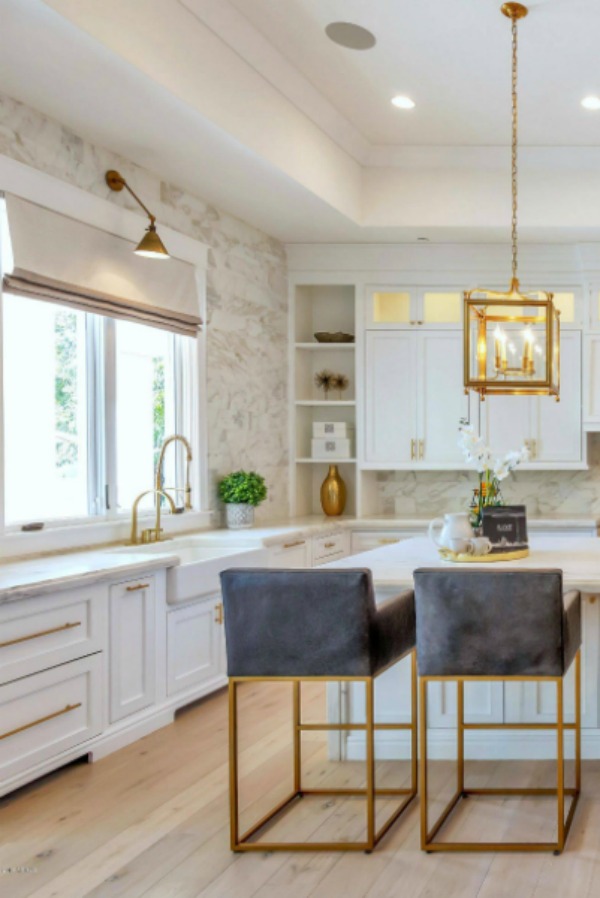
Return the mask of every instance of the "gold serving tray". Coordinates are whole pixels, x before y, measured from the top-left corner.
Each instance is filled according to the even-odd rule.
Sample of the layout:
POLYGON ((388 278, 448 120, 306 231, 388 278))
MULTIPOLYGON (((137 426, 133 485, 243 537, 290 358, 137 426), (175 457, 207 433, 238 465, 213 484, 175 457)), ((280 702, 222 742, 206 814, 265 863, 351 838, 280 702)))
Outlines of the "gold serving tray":
POLYGON ((440 556, 444 561, 456 563, 486 563, 507 562, 519 560, 529 556, 529 549, 516 550, 511 552, 491 554, 476 556, 464 553, 455 553, 448 549, 438 549, 440 556))

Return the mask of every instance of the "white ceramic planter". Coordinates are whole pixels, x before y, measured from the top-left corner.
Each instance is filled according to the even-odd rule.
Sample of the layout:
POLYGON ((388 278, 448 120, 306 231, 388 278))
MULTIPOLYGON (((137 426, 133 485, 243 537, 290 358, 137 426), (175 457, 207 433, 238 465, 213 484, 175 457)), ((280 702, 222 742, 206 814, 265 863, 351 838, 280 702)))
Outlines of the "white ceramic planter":
POLYGON ((226 515, 227 525, 229 529, 246 529, 252 527, 254 523, 254 506, 244 503, 228 503, 226 506, 226 515))

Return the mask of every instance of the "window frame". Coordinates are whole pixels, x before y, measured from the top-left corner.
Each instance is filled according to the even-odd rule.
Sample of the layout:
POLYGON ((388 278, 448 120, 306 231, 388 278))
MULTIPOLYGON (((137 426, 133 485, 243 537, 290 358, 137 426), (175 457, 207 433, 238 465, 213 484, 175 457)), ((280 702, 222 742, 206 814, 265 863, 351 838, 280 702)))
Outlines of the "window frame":
MULTIPOLYGON (((84 517, 58 518, 45 521, 43 531, 22 532, 22 524, 5 524, 4 460, 4 424, 3 391, 4 387, 2 267, 0 262, 0 556, 27 554, 32 552, 68 550, 105 542, 120 541, 127 537, 131 513, 127 510, 119 511, 116 507, 116 446, 114 440, 106 440, 106 455, 88 474, 89 514, 84 517), (104 490, 104 470, 108 484, 112 486, 108 510, 104 490), (93 512, 94 495, 102 502, 102 513, 93 512)), ((139 215, 13 160, 0 156, 0 197, 4 190, 134 242, 138 240, 145 223, 139 215)), ((181 385, 185 414, 182 431, 190 440, 193 452, 193 461, 190 468, 193 510, 173 517, 165 515, 165 529, 172 532, 209 526, 211 519, 208 487, 206 333, 203 327, 191 344, 187 359, 181 359, 181 385)), ((206 275, 208 247, 188 236, 161 224, 163 234, 172 255, 194 265, 199 314, 206 322, 206 275)), ((106 388, 106 379, 111 377, 106 359, 107 353, 115 350, 113 319, 97 317, 104 323, 105 356, 96 353, 92 377, 88 377, 88 398, 98 401, 98 390, 106 388)), ((102 415, 88 416, 88 439, 93 441, 100 428, 107 426, 106 416, 115 412, 105 406, 102 415)), ((140 509, 140 519, 153 517, 150 509, 140 509)), ((88 341, 98 340, 98 334, 87 335, 88 341)))

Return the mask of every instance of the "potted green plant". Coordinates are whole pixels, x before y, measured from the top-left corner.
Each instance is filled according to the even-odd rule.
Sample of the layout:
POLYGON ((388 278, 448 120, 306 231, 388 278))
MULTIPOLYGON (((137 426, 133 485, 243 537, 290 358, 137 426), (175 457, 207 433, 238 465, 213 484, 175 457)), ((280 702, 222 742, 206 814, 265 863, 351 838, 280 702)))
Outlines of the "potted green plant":
POLYGON ((252 527, 254 521, 254 508, 260 504, 267 497, 267 488, 263 477, 255 472, 247 472, 240 470, 224 477, 219 484, 219 496, 226 506, 227 525, 231 529, 240 529, 252 527))

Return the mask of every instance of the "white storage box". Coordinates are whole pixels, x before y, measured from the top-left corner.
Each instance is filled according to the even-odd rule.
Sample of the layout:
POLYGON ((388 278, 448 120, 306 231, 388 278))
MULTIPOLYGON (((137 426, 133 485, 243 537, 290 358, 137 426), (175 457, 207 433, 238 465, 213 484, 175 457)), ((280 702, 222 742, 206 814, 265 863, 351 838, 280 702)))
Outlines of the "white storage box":
POLYGON ((333 438, 348 438, 350 434, 348 426, 346 422, 313 422, 313 438, 318 439, 333 438))
POLYGON ((351 457, 350 446, 350 440, 347 438, 341 438, 334 437, 323 439, 312 439, 312 457, 320 459, 346 459, 351 457))

